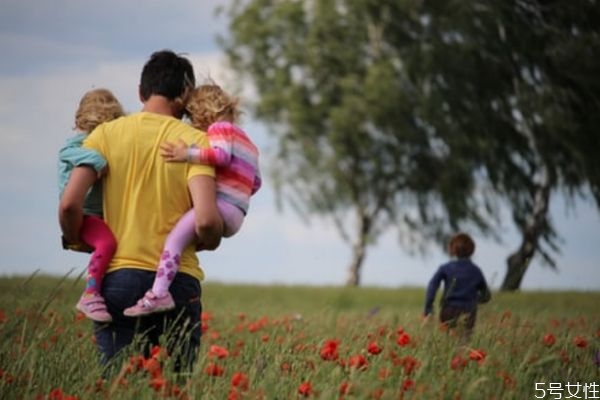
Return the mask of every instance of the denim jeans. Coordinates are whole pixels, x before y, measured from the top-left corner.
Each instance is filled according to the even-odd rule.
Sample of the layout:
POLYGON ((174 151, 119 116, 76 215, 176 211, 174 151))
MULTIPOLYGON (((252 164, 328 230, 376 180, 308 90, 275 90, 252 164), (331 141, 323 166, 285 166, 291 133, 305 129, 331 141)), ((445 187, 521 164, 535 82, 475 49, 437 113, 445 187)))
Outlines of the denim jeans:
POLYGON ((177 372, 191 371, 199 348, 201 335, 200 316, 202 310, 200 282, 192 276, 182 273, 178 273, 170 286, 170 290, 176 305, 175 309, 168 312, 158 313, 139 318, 125 317, 122 310, 135 304, 152 286, 155 276, 155 272, 132 269, 122 269, 110 273, 105 276, 102 283, 102 292, 109 312, 114 319, 110 324, 94 323, 94 332, 97 346, 100 352, 102 364, 108 366, 113 358, 133 343, 140 343, 142 352, 147 357, 152 346, 160 343, 175 359, 174 365, 177 372))

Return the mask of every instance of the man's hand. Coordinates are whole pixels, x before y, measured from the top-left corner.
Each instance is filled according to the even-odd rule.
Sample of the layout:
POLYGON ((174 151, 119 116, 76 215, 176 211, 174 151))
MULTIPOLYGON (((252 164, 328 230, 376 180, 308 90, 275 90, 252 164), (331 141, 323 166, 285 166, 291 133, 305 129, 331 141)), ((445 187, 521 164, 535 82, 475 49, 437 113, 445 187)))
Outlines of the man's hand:
POLYGON ((188 160, 188 145, 182 140, 180 138, 176 144, 169 142, 165 142, 160 144, 160 155, 168 162, 184 162, 188 160))

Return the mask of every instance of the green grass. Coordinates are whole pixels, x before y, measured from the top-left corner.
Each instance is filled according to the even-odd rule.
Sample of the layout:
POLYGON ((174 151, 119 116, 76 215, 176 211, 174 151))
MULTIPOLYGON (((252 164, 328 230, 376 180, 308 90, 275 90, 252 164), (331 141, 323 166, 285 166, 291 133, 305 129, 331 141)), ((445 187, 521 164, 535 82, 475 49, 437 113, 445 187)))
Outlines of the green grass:
MULTIPOLYGON (((594 385, 600 398, 600 369, 594 362, 600 348, 600 292, 556 292, 495 293, 490 303, 480 307, 475 333, 468 344, 452 333, 444 332, 434 320, 424 322, 421 317, 425 290, 418 288, 383 289, 371 288, 224 285, 207 283, 202 286, 206 330, 195 371, 188 381, 177 380, 169 371, 170 358, 162 358, 162 370, 151 374, 151 362, 140 360, 135 365, 126 357, 120 374, 102 382, 89 321, 78 318, 73 307, 84 285, 80 280, 36 276, 29 278, 0 278, 0 399, 152 399, 156 398, 207 399, 294 399, 304 397, 324 399, 497 399, 555 398, 548 390, 550 382, 561 386, 563 397, 575 393, 575 384, 594 385), (338 342, 336 360, 325 360, 320 356, 322 347, 333 339, 338 342), (407 345, 400 345, 398 339, 403 331, 410 339, 407 345), (379 354, 370 354, 368 345, 383 349, 379 354), (237 386, 231 382, 234 376, 248 382, 237 386), (220 359, 212 353, 219 349, 228 355, 220 359), (555 343, 544 343, 545 335, 553 335, 555 343), (349 393, 339 394, 342 384, 350 387, 349 393), (547 392, 535 391, 536 383, 547 392), (482 360, 471 360, 478 355, 483 355, 482 360)), ((582 386, 577 394, 585 399, 582 386)))

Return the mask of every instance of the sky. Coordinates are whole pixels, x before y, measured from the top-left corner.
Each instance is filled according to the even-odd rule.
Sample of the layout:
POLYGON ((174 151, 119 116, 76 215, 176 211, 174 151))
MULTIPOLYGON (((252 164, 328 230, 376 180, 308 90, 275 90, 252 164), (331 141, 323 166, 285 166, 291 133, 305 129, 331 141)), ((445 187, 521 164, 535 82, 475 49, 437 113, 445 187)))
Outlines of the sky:
MULTIPOLYGON (((78 276, 84 269, 89 255, 61 250, 58 221, 57 152, 73 131, 75 109, 82 94, 95 87, 106 87, 113 91, 129 113, 141 109, 136 92, 141 68, 153 51, 168 48, 188 55, 199 78, 210 76, 227 89, 234 87, 235 75, 227 71, 224 56, 215 39, 217 33, 226 31, 225 20, 214 17, 214 8, 227 2, 216 0, 195 0, 126 2, 111 0, 96 2, 73 0, 3 0, 0 22, 0 219, 3 223, 0 235, 0 276, 43 274, 78 276)), ((242 125, 260 148, 264 186, 252 199, 250 210, 242 229, 236 236, 223 240, 219 250, 199 254, 209 282, 257 284, 312 285, 336 286, 345 284, 350 257, 350 249, 327 219, 311 219, 308 223, 296 216, 291 207, 275 208, 275 196, 268 178, 269 156, 273 143, 263 125, 247 113, 242 125)), ((552 217, 563 239, 562 252, 557 258, 558 272, 550 270, 534 258, 522 284, 522 290, 600 290, 600 215, 590 199, 579 200, 570 209, 562 198, 555 196, 551 208, 552 217)), ((361 285, 397 288, 409 286, 424 287, 439 265, 448 257, 435 247, 426 256, 412 256, 398 244, 397 233, 390 230, 368 250, 361 277, 361 285)), ((498 288, 504 276, 508 254, 518 247, 520 239, 507 217, 501 224, 502 243, 477 237, 477 248, 473 259, 482 269, 492 289, 498 288)), ((242 83, 243 91, 240 96, 251 92, 250 85, 242 83)))

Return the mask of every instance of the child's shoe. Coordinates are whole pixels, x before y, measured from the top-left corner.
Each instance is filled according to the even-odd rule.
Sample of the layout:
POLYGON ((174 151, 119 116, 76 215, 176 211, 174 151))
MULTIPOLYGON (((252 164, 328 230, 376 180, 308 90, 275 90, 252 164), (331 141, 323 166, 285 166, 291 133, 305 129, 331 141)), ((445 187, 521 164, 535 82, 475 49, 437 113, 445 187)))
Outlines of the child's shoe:
POLYGON ((143 316, 154 313, 167 311, 175 308, 175 304, 171 295, 168 291, 164 296, 160 297, 156 296, 150 289, 145 294, 135 305, 124 310, 124 315, 132 317, 143 316))
POLYGON ((86 317, 97 322, 104 323, 112 321, 112 316, 108 313, 104 298, 99 294, 95 293, 93 294, 83 294, 76 305, 77 310, 81 311, 86 317))

